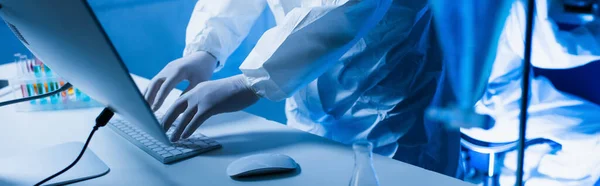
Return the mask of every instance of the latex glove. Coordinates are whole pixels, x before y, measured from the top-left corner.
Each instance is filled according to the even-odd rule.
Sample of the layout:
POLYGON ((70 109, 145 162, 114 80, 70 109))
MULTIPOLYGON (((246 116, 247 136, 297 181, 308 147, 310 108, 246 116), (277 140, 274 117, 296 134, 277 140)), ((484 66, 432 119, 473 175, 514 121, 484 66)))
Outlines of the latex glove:
POLYGON ((173 61, 166 65, 151 81, 144 94, 146 100, 151 106, 154 111, 158 110, 162 105, 165 99, 171 91, 173 89, 181 82, 188 81, 189 85, 184 92, 184 93, 190 90, 200 83, 210 79, 216 67, 217 61, 211 54, 203 51, 199 51, 173 61))
POLYGON ((214 115, 222 113, 239 111, 250 106, 259 100, 259 98, 246 81, 244 75, 238 75, 217 80, 203 82, 199 84, 194 88, 180 97, 166 113, 162 121, 165 131, 170 128, 174 121, 181 116, 181 122, 174 131, 171 137, 171 141, 175 142, 182 138, 187 138, 194 133, 197 128, 207 119, 214 115))
POLYGON ((473 110, 465 110, 454 106, 450 106, 445 108, 439 107, 431 107, 427 108, 425 114, 428 119, 438 122, 442 122, 451 128, 462 128, 466 129, 477 128, 488 129, 492 127, 495 123, 494 119, 487 115, 482 115, 477 113, 473 110))

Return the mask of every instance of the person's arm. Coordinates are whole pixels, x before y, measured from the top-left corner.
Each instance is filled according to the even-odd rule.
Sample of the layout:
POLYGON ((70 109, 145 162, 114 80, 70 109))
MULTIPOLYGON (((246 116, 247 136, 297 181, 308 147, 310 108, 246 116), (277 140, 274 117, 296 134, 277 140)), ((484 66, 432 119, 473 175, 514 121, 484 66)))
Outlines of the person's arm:
POLYGON ((265 33, 240 67, 244 74, 201 83, 187 93, 181 96, 166 113, 162 122, 165 128, 170 128, 173 122, 179 117, 183 118, 171 137, 172 142, 184 138, 188 138, 207 119, 216 114, 238 111, 255 103, 258 99, 257 94, 268 99, 278 101, 290 96, 300 87, 315 79, 337 62, 340 57, 382 19, 390 5, 392 0, 351 0, 341 5, 296 8, 289 12, 279 24, 265 33))
POLYGON ((248 83, 259 96, 275 101, 279 101, 291 96, 296 90, 314 80, 328 69, 363 36, 369 31, 383 18, 391 4, 392 0, 351 0, 343 4, 332 6, 308 7, 296 8, 289 12, 279 25, 267 31, 260 39, 257 44, 240 67, 248 83))
POLYGON ((200 83, 210 79, 214 72, 219 70, 223 65, 231 53, 238 47, 266 6, 265 0, 203 0, 198 1, 194 9, 187 28, 186 41, 183 57, 172 61, 153 78, 150 83, 144 94, 145 98, 155 111, 159 109, 167 96, 176 85, 185 80, 190 82, 184 93, 190 90, 200 83))
POLYGON ((246 37, 255 22, 261 14, 266 6, 266 0, 199 0, 195 6, 186 31, 186 43, 183 55, 186 56, 198 51, 205 51, 212 55, 219 61, 217 71, 225 63, 227 59, 246 37))

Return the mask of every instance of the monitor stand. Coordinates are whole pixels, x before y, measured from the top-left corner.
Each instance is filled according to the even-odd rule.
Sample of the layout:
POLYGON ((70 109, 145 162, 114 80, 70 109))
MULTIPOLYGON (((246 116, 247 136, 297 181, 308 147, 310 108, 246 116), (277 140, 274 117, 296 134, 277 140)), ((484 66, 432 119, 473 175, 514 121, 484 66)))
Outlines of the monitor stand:
MULTIPOLYGON (((80 142, 67 142, 32 153, 17 155, 11 157, 0 159, 0 185, 32 185, 61 170, 71 163, 76 158, 84 144, 80 142)), ((45 183, 44 185, 64 185, 98 177, 107 174, 110 170, 106 164, 101 160, 88 148, 78 163, 72 168, 63 174, 45 183)))
POLYGON ((9 84, 8 85, 8 80, 0 79, 0 89, 1 89, 8 86, 9 84))

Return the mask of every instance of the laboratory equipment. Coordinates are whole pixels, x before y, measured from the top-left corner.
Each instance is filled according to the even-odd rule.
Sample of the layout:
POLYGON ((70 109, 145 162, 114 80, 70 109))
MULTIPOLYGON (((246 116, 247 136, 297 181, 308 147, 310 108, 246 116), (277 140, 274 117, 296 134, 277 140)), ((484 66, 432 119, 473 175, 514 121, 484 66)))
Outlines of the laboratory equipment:
POLYGON ((74 0, 63 0, 58 7, 55 1, 17 0, 0 0, 3 7, 0 11, 0 15, 25 46, 29 49, 55 72, 75 86, 115 112, 130 126, 136 128, 126 132, 131 134, 136 131, 142 132, 156 141, 170 148, 178 148, 171 143, 157 119, 132 79, 121 58, 91 9, 86 1, 74 0))
POLYGON ((243 157, 229 164, 227 168, 227 174, 231 177, 237 177, 256 176, 273 174, 289 172, 298 169, 298 164, 290 157, 286 155, 280 154, 256 154, 244 157, 243 157))
POLYGON ((353 143, 352 147, 354 151, 355 166, 354 167, 353 174, 349 186, 379 186, 379 182, 373 165, 372 155, 373 145, 371 142, 365 141, 358 141, 353 143))
POLYGON ((474 105, 481 97, 486 87, 491 68, 495 58, 498 40, 508 14, 512 0, 481 1, 477 0, 460 0, 456 1, 438 0, 430 0, 435 17, 434 21, 438 31, 438 38, 445 56, 445 83, 451 86, 444 86, 443 94, 452 95, 442 100, 441 105, 436 105, 429 110, 427 115, 431 118, 442 121, 454 127, 476 127, 485 128, 489 121, 485 116, 478 115, 474 111, 474 105))
MULTIPOLYGON (((221 145, 215 141, 199 133, 194 134, 188 138, 177 141, 172 145, 163 143, 157 140, 152 136, 126 121, 118 117, 117 117, 109 122, 109 126, 118 134, 159 161, 165 164, 171 163, 188 158, 192 157, 201 153, 222 147, 221 145)), ((167 132, 167 136, 171 136, 178 123, 177 121, 167 132)), ((157 114, 157 119, 162 120, 162 114, 157 114)))
MULTIPOLYGON (((29 58, 25 55, 19 54, 15 54, 15 61, 17 68, 17 76, 9 81, 13 89, 14 90, 18 90, 13 92, 16 99, 26 98, 45 94, 57 90, 66 84, 66 81, 55 73, 39 59, 35 57, 29 58)), ((77 88, 72 87, 67 90, 55 95, 26 102, 18 103, 15 107, 17 111, 33 111, 54 110, 73 109, 93 107, 100 107, 102 105, 94 100, 77 88)))
MULTIPOLYGON (((574 37, 556 30, 556 26, 548 27, 547 20, 548 15, 554 21, 561 25, 580 29, 575 33, 582 34, 591 34, 586 32, 585 27, 590 26, 594 31, 595 20, 598 14, 598 1, 592 0, 567 0, 545 1, 538 1, 538 7, 534 7, 535 4, 533 0, 517 1, 527 5, 526 11, 521 11, 522 15, 527 20, 517 24, 513 24, 513 29, 522 30, 526 32, 505 34, 510 36, 519 38, 515 41, 519 47, 510 46, 523 60, 523 66, 519 65, 520 70, 515 72, 522 72, 520 79, 522 84, 520 98, 519 128, 518 153, 516 167, 516 185, 522 185, 523 176, 524 150, 527 144, 525 137, 527 127, 527 112, 530 93, 529 87, 531 82, 530 78, 532 46, 532 40, 534 20, 534 9, 544 18, 536 19, 536 31, 540 31, 536 42, 541 42, 543 45, 533 46, 536 52, 541 55, 536 55, 537 61, 550 62, 551 65, 545 67, 556 67, 555 60, 560 64, 570 63, 574 62, 584 64, 591 62, 593 58, 589 58, 589 55, 593 53, 587 52, 585 48, 574 44, 579 41, 579 44, 587 42, 591 49, 596 49, 594 38, 586 40, 578 40, 574 37), (544 59, 544 52, 553 54, 567 52, 574 54, 568 60, 564 60, 553 58, 544 59), (591 60, 574 60, 576 57, 582 59, 587 57, 591 60), (543 26, 537 26, 541 22, 543 26), (575 51, 569 48, 577 48, 575 51), (546 5, 550 9, 548 12, 546 5), (555 40, 559 42, 552 42, 555 40)), ((539 111, 536 107, 528 109, 539 111)), ((568 122, 561 122, 561 124, 566 126, 568 122)), ((497 85, 490 81, 490 85, 497 86, 497 85)), ((540 99, 532 98, 532 100, 539 101, 540 99)), ((561 116, 562 120, 569 117, 561 116)), ((531 133, 526 133, 529 138, 531 133)), ((549 129, 552 126, 546 125, 549 129)), ((540 84, 536 84, 538 89, 540 84)), ((552 91, 547 93, 552 95, 552 91)), ((555 114, 560 111, 554 111, 555 114)), ((448 8, 447 6, 440 9, 448 8)), ((577 121, 583 120, 578 118, 577 121)), ((575 108, 571 104, 570 107, 575 108)), ((582 117, 579 113, 578 117, 582 117)))
MULTIPOLYGON (((474 105, 481 97, 488 81, 496 54, 499 38, 513 1, 506 0, 490 1, 467 0, 455 1, 432 0, 432 7, 437 18, 435 22, 441 32, 437 32, 442 40, 440 40, 446 59, 445 70, 451 90, 441 90, 446 92, 453 93, 455 99, 448 99, 441 105, 442 109, 434 108, 443 112, 456 113, 446 118, 440 118, 450 124, 454 123, 456 127, 482 127, 486 125, 481 118, 485 117, 474 113, 474 105)), ((532 27, 534 0, 528 0, 527 17, 525 40, 522 94, 522 98, 528 98, 529 92, 529 85, 532 27)), ((518 149, 519 153, 516 184, 522 185, 523 176, 522 172, 523 166, 523 156, 525 145, 525 131, 527 116, 528 99, 521 99, 518 149)))
MULTIPOLYGON (((462 156, 464 163, 465 177, 475 183, 480 183, 486 186, 501 185, 501 173, 515 175, 509 170, 502 165, 506 163, 506 157, 509 152, 516 150, 518 145, 517 141, 501 143, 493 143, 479 140, 472 138, 464 134, 461 140, 462 150, 462 156)), ((558 143, 549 139, 541 138, 535 138, 526 140, 526 147, 533 147, 537 145, 548 145, 554 151, 560 150, 563 147, 558 143)))
MULTIPOLYGON (((495 162, 504 166, 502 173, 524 171, 525 177, 518 173, 519 179, 524 179, 529 184, 535 185, 532 180, 541 179, 552 182, 573 185, 591 185, 582 183, 589 181, 596 181, 598 173, 581 165, 596 165, 598 161, 593 158, 585 158, 589 152, 594 150, 598 143, 585 143, 596 139, 598 105, 585 99, 594 90, 586 87, 586 83, 576 83, 595 77, 576 69, 585 69, 593 74, 597 70, 594 64, 598 59, 597 21, 594 17, 593 7, 598 5, 586 4, 595 1, 582 1, 583 8, 574 9, 567 1, 536 0, 534 33, 531 46, 525 42, 526 29, 524 25, 531 25, 532 16, 528 14, 532 4, 525 1, 515 1, 502 36, 494 68, 494 73, 490 76, 488 88, 477 109, 493 116, 500 125, 492 130, 462 129, 463 135, 473 137, 476 141, 470 145, 462 145, 470 150, 490 153, 489 167, 495 162), (517 140, 522 143, 521 148, 527 148, 526 154, 521 150, 517 160, 514 151, 507 152, 513 157, 500 162, 492 160, 503 156, 505 148, 499 151, 492 149, 501 149, 508 143, 517 147, 517 140), (563 145, 564 149, 556 149, 554 145, 539 151, 529 147, 528 143, 539 138, 549 139, 563 145), (529 95, 528 119, 519 119, 519 102, 527 100, 525 95, 529 95), (531 64, 537 68, 528 67, 529 62, 523 63, 525 58, 523 50, 528 46, 532 47, 531 64), (529 69, 535 69, 536 76, 529 81, 527 75, 529 69), (521 89, 521 83, 528 83, 532 86, 529 94, 527 88, 521 89), (561 76, 547 76, 551 71, 560 72, 561 76), (516 124, 527 120, 527 125, 522 124, 520 132, 516 124), (557 165, 561 165, 561 169, 543 169, 557 165), (566 82, 571 87, 560 87, 560 82, 566 82), (491 144, 486 147, 481 148, 481 144, 491 144), (525 169, 521 168, 524 162, 525 169)), ((502 180, 515 181, 515 174, 503 174, 502 180)), ((489 176, 500 173, 490 168, 486 168, 491 170, 489 176)), ((487 160, 480 160, 479 164, 488 165, 487 160)), ((525 116, 524 111, 521 106, 521 117, 525 116)), ((543 185, 554 185, 549 182, 543 185)), ((547 144, 537 144, 542 147, 547 144)), ((476 159, 470 156, 471 161, 476 159)))

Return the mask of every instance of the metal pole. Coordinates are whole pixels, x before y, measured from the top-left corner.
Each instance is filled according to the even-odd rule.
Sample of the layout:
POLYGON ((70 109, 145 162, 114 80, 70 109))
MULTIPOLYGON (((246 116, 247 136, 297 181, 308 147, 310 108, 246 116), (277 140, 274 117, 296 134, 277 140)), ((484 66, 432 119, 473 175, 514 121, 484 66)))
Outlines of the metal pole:
POLYGON ((518 156, 516 178, 515 185, 520 186, 524 184, 523 181, 524 172, 523 169, 526 137, 527 117, 527 110, 529 102, 530 83, 531 61, 532 36, 533 32, 535 0, 528 0, 527 7, 526 25, 524 59, 522 79, 522 84, 520 116, 519 132, 518 151, 518 156))

